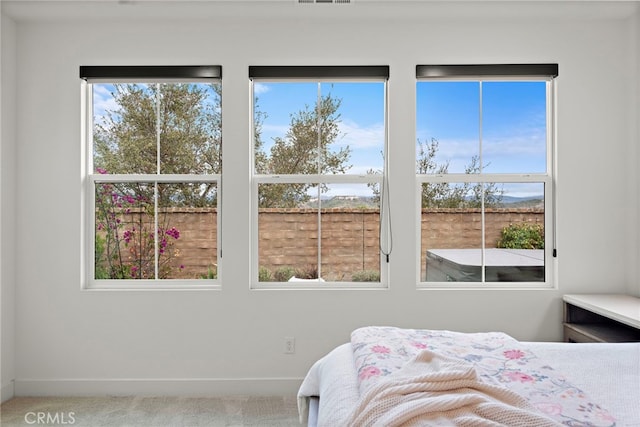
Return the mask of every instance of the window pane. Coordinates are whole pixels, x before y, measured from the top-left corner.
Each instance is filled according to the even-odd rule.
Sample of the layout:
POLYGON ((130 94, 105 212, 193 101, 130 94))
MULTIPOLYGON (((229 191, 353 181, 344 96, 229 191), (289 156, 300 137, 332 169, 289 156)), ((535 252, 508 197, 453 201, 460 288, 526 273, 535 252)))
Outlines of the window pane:
POLYGON ((487 173, 546 173, 546 140, 547 136, 546 119, 546 82, 542 81, 516 82, 482 82, 483 122, 482 126, 483 138, 483 171, 487 173))
POLYGON ((157 169, 157 128, 156 99, 157 85, 137 84, 93 84, 93 153, 94 173, 133 174, 156 173, 157 169))
POLYGON ((154 192, 152 184, 144 184, 100 183, 95 185, 95 279, 155 279, 155 247, 154 192))
POLYGON ((215 183, 157 184, 158 209, 157 218, 154 203, 155 185, 151 183, 98 183, 96 187, 95 221, 96 225, 95 250, 95 279, 156 279, 156 233, 157 229, 158 279, 182 278, 193 279, 217 278, 217 188, 215 183), (194 194, 202 195, 199 200, 194 194))
POLYGON ((137 83, 133 84, 93 84, 94 135, 94 171, 100 173, 136 174, 141 173, 153 174, 158 172, 158 160, 160 163, 160 172, 166 174, 213 174, 221 172, 221 131, 220 84, 188 83, 152 84, 137 83), (158 159, 158 136, 160 134, 160 158, 158 159))
MULTIPOLYGON (((380 282, 379 233, 379 199, 377 186, 373 184, 333 184, 325 186, 311 186, 307 189, 308 199, 295 205, 259 209, 258 219, 259 229, 259 281, 293 281, 297 279, 329 281, 350 281, 380 282), (320 259, 318 255, 318 240, 319 230, 322 237, 320 248, 320 259)), ((301 184, 259 184, 259 192, 298 191, 301 184)))
POLYGON ((478 82, 426 82, 422 81, 417 83, 417 124, 417 173, 423 174, 432 173, 440 174, 445 173, 463 173, 467 170, 473 159, 479 157, 479 103, 480 87, 478 82))
POLYGON ((380 253, 379 238, 380 216, 378 187, 374 185, 360 184, 331 184, 321 200, 321 233, 322 237, 321 254, 321 277, 327 281, 348 282, 352 281, 365 282, 380 282, 380 253))
POLYGON ((160 85, 160 172, 164 174, 216 174, 221 172, 221 125, 220 84, 173 83, 160 85))
POLYGON ((423 196, 421 238, 422 246, 422 280, 429 282, 454 281, 482 281, 482 268, 487 282, 501 282, 544 281, 544 183, 457 183, 429 184, 423 183, 422 188, 423 194, 432 194, 434 185, 439 186, 439 192, 455 193, 457 197, 444 204, 443 198, 431 201, 423 196), (485 247, 482 251, 482 218, 478 195, 484 194, 485 200, 484 229, 485 247))
POLYGON ((258 209, 258 243, 259 281, 264 282, 270 281, 285 282, 294 277, 301 279, 316 279, 318 274, 318 211, 318 187, 299 184, 260 184, 258 189, 261 199, 274 194, 285 195, 279 199, 284 201, 280 204, 275 203, 263 208, 258 209), (306 195, 302 198, 290 197, 287 195, 299 195, 301 191, 306 195), (314 200, 312 194, 316 195, 314 200))
POLYGON ((254 168, 256 174, 352 174, 381 173, 383 168, 383 156, 385 136, 384 104, 385 100, 384 83, 378 82, 356 83, 281 83, 253 83, 256 100, 254 107, 254 168))
POLYGON ((162 278, 177 279, 217 279, 217 185, 213 183, 173 183, 171 184, 158 184, 159 211, 158 216, 158 247, 159 273, 162 278))
POLYGON ((503 192, 501 203, 488 208, 485 215, 485 243, 486 247, 485 258, 485 280, 489 282, 521 282, 525 281, 544 282, 544 183, 506 183, 502 184, 503 192))
POLYGON ((461 281, 459 282, 481 281, 481 262, 475 254, 482 248, 482 225, 481 208, 475 203, 473 193, 479 183, 422 183, 421 235, 421 276, 423 281, 432 282, 461 281))

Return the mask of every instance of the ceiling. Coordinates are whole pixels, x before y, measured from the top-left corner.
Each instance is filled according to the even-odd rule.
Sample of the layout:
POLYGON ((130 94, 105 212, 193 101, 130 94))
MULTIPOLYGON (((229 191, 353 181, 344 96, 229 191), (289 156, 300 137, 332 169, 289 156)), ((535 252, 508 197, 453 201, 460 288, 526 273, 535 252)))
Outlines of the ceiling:
POLYGON ((487 1, 483 0, 352 0, 350 4, 299 4, 297 0, 1 0, 0 5, 3 14, 19 22, 38 21, 117 20, 202 19, 242 19, 253 18, 276 19, 386 19, 418 20, 454 18, 459 19, 482 19, 486 18, 501 19, 533 18, 544 19, 565 18, 582 19, 617 19, 630 16, 640 9, 640 1, 518 0, 487 1))

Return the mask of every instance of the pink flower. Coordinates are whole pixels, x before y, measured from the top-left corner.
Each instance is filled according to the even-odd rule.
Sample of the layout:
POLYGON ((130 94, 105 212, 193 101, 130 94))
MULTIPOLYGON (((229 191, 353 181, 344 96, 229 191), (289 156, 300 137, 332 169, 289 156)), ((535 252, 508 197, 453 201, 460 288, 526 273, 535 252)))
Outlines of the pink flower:
POLYGON ((166 231, 165 233, 170 236, 177 240, 180 236, 180 232, 174 227, 170 228, 172 229, 166 231))
POLYGON ((535 379, 531 376, 518 371, 515 372, 511 371, 510 372, 506 372, 505 375, 509 380, 514 382, 517 381, 522 383, 531 382, 535 382, 535 379))
POLYGON ((427 347, 427 345, 423 343, 417 342, 413 342, 412 345, 417 348, 420 349, 426 349, 427 347))
POLYGON ((595 411, 595 414, 596 418, 609 423, 614 423, 617 419, 614 417, 605 410, 601 408, 598 406, 595 411))
POLYGON ((372 352, 377 353, 384 354, 388 354, 390 353, 390 349, 389 348, 384 346, 377 345, 371 348, 372 352))
POLYGON ((381 372, 380 369, 374 366, 370 366, 366 367, 360 371, 359 376, 360 380, 365 380, 371 377, 378 376, 382 373, 381 372))
POLYGON ((538 409, 542 412, 549 415, 558 415, 562 413, 562 405, 552 402, 541 402, 535 405, 537 409, 538 409))
POLYGON ((107 170, 102 168, 96 168, 96 172, 100 174, 106 174, 107 172, 107 170))
POLYGON ((520 350, 508 350, 503 353, 506 358, 511 359, 519 359, 525 356, 525 353, 520 350))

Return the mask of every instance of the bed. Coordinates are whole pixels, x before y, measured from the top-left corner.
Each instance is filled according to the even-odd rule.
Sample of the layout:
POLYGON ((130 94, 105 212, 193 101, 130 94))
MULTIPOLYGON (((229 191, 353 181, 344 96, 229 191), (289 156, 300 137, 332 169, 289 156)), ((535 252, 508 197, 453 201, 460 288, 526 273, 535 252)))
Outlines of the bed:
POLYGON ((520 342, 505 334, 496 332, 470 334, 450 331, 407 329, 388 327, 365 327, 353 331, 350 342, 339 346, 315 363, 308 372, 299 390, 298 404, 301 423, 311 426, 406 425, 496 425, 548 426, 558 425, 581 426, 640 426, 640 343, 595 344, 520 342))

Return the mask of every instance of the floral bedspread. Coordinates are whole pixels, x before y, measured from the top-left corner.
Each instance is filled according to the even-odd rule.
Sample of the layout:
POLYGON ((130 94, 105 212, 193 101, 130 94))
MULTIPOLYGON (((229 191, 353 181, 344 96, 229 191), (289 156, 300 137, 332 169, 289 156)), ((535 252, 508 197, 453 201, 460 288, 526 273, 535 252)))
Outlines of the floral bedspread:
POLYGON ((465 333, 437 330, 418 330, 389 327, 366 327, 355 330, 351 336, 355 365, 358 375, 360 396, 380 379, 397 371, 424 348, 449 357, 460 358, 474 365, 479 376, 487 382, 508 388, 524 397, 536 408, 562 424, 570 426, 616 426, 616 421, 606 410, 590 400, 584 392, 571 384, 558 372, 509 335, 497 332, 481 333, 465 333))

